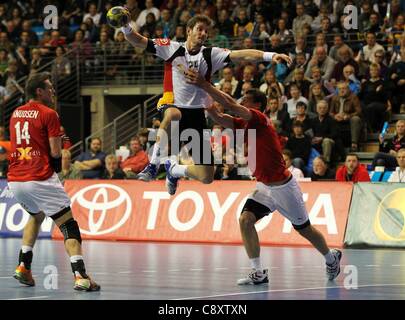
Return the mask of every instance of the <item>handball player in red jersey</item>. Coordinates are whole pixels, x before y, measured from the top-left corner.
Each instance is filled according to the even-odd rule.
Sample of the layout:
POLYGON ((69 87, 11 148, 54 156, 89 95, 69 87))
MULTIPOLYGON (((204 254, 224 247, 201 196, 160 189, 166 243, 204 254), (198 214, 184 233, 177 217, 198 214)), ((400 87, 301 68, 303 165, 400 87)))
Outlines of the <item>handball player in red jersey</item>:
POLYGON ((60 124, 57 112, 52 109, 54 102, 54 89, 48 73, 36 73, 27 80, 25 92, 27 103, 15 109, 10 120, 10 139, 12 148, 9 160, 8 185, 15 198, 31 216, 24 230, 23 235, 22 247, 19 254, 19 261, 14 276, 20 283, 30 286, 34 286, 35 282, 32 276, 31 269, 33 254, 32 250, 40 228, 45 216, 52 218, 64 236, 66 251, 70 257, 71 265, 75 280, 74 289, 82 291, 100 291, 100 286, 90 279, 86 272, 82 254, 81 235, 77 222, 73 219, 70 204, 70 200, 63 188, 56 173, 61 170, 61 152, 62 146, 60 124))
POLYGON ((238 280, 238 285, 268 283, 268 269, 263 269, 260 259, 260 246, 257 232, 255 228, 255 223, 265 216, 276 210, 291 222, 295 230, 312 244, 324 257, 326 261, 326 273, 329 280, 335 279, 340 272, 340 262, 342 254, 338 249, 329 249, 322 234, 310 224, 302 193, 298 184, 286 167, 282 155, 282 151, 277 134, 270 120, 262 113, 267 105, 267 99, 265 94, 256 89, 248 90, 242 100, 242 105, 237 103, 233 98, 217 89, 193 70, 183 72, 189 82, 194 84, 205 90, 213 99, 238 117, 234 117, 220 112, 213 106, 207 108, 210 117, 225 128, 244 129, 246 142, 247 132, 251 129, 256 130, 256 146, 253 146, 253 150, 260 150, 260 154, 265 156, 256 157, 255 168, 251 169, 257 181, 256 189, 249 196, 244 206, 239 220, 242 239, 251 263, 252 270, 245 278, 238 280))

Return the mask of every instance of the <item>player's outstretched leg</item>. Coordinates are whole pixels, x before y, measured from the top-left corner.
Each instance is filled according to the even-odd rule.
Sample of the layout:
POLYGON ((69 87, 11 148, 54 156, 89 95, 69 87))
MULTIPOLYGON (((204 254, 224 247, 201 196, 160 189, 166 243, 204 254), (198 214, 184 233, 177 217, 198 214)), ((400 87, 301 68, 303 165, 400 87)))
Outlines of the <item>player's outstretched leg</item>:
POLYGON ((172 121, 180 121, 181 117, 181 112, 175 107, 161 106, 164 110, 164 116, 158 130, 155 144, 153 146, 153 150, 150 162, 137 176, 137 179, 143 181, 148 182, 155 179, 159 168, 160 162, 160 149, 167 147, 161 143, 168 143, 168 137, 167 133, 169 129, 170 125, 172 121))
POLYGON ((27 224, 24 229, 23 234, 23 238, 22 245, 21 249, 19 253, 19 258, 18 265, 15 271, 14 276, 20 283, 30 286, 35 286, 35 282, 32 276, 31 267, 33 256, 33 248, 39 232, 40 227, 45 217, 45 215, 41 212, 37 214, 32 214, 27 224))
POLYGON ((333 280, 339 275, 340 271, 340 263, 342 256, 342 251, 335 249, 331 249, 327 246, 326 241, 323 235, 315 228, 310 224, 305 227, 301 229, 296 229, 298 233, 306 239, 324 256, 326 263, 326 273, 329 280, 333 280))
POLYGON ((248 285, 255 284, 253 285, 268 283, 268 269, 263 269, 261 264, 260 257, 260 247, 259 240, 257 232, 255 228, 255 224, 257 220, 255 214, 249 211, 243 211, 239 219, 239 223, 243 242, 244 245, 251 264, 252 269, 246 277, 238 280, 237 283, 239 285, 248 285))
POLYGON ((65 246, 66 250, 70 258, 72 271, 75 279, 74 289, 81 291, 99 291, 101 287, 87 275, 83 258, 81 244, 82 240, 78 224, 73 218, 70 207, 69 207, 54 215, 52 217, 64 236, 65 246))

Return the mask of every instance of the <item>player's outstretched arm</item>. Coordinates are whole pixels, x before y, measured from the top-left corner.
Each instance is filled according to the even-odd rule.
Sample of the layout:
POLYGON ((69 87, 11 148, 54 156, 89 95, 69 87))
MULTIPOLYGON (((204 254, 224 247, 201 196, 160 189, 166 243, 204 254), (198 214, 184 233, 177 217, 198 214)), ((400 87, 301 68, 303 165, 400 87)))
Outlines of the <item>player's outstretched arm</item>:
POLYGON ((231 116, 218 111, 217 107, 214 104, 206 108, 206 110, 210 118, 215 122, 219 124, 225 128, 228 128, 233 129, 234 125, 234 117, 231 116))
POLYGON ((144 49, 146 48, 148 43, 148 39, 137 32, 128 24, 124 26, 121 29, 125 36, 126 40, 134 46, 139 48, 144 49))
POLYGON ((226 109, 230 110, 235 114, 243 119, 248 121, 251 117, 251 113, 248 108, 245 107, 236 102, 232 97, 218 89, 210 83, 205 80, 199 73, 193 70, 189 69, 184 72, 184 74, 188 82, 198 86, 207 92, 213 99, 219 103, 226 109))
POLYGON ((237 50, 231 51, 230 56, 229 54, 230 59, 234 62, 249 61, 255 62, 266 61, 270 61, 275 63, 279 63, 283 61, 290 65, 292 62, 291 58, 287 55, 283 54, 279 54, 275 52, 266 52, 258 50, 252 49, 244 49, 242 50, 237 50))

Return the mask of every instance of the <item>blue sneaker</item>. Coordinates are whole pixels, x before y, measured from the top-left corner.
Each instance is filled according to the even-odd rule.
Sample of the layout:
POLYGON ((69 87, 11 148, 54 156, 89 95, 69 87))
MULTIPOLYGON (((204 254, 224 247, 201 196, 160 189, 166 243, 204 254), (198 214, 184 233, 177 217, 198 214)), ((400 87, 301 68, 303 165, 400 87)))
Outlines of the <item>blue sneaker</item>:
POLYGON ((166 174, 166 185, 168 192, 170 195, 174 195, 175 194, 177 189, 178 183, 179 178, 177 178, 171 175, 171 170, 176 164, 176 162, 170 160, 166 160, 164 166, 165 164, 166 174))
POLYGON ((158 168, 158 166, 154 164, 150 163, 136 176, 137 179, 143 181, 148 182, 155 179, 157 174, 158 168))

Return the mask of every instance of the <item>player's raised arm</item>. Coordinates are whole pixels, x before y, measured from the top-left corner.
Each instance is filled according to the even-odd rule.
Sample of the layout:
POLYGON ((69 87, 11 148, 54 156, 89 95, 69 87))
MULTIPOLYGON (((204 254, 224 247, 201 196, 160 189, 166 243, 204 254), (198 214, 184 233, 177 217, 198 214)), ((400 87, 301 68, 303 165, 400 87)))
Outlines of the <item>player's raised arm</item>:
POLYGON ((207 106, 206 110, 210 118, 215 122, 226 128, 234 129, 234 117, 231 116, 227 114, 225 114, 219 111, 215 105, 212 105, 208 107, 207 106))
POLYGON ((291 64, 292 62, 291 58, 287 55, 283 54, 279 54, 274 52, 264 52, 259 50, 251 49, 244 49, 242 50, 237 50, 231 51, 230 56, 229 54, 230 59, 234 62, 247 61, 271 61, 275 63, 279 63, 285 61, 287 64, 291 64))
POLYGON ((251 119, 251 113, 248 108, 245 107, 236 102, 232 97, 216 88, 210 83, 205 80, 204 77, 194 70, 189 69, 183 72, 188 82, 194 84, 198 86, 204 90, 216 101, 221 104, 224 108, 229 110, 238 116, 247 121, 251 119))

